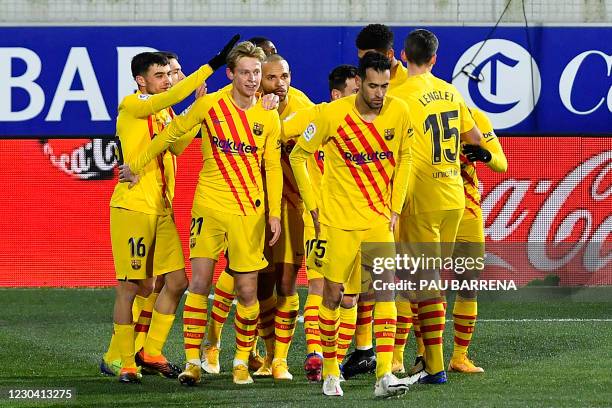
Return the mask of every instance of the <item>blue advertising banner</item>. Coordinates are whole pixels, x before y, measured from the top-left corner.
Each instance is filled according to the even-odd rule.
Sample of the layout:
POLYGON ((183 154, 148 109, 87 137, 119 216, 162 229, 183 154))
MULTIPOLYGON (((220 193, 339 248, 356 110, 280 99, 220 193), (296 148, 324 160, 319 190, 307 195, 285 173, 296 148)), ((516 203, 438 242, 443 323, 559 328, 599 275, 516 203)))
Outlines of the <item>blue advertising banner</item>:
MULTIPOLYGON (((291 66, 292 85, 306 92, 315 103, 328 100, 327 75, 335 65, 357 62, 354 40, 361 27, 128 27, 0 27, 0 136, 30 137, 114 135, 116 111, 119 100, 136 88, 130 73, 130 61, 133 55, 146 50, 172 50, 178 54, 185 72, 189 73, 205 62, 235 33, 240 33, 244 40, 256 35, 270 37, 291 66)), ((529 134, 612 134, 612 27, 540 27, 527 29, 519 27, 499 27, 483 46, 490 27, 446 27, 428 27, 438 36, 440 43, 434 74, 455 84, 470 105, 476 106, 489 114, 496 128, 504 133, 529 134)), ((415 27, 395 27, 395 48, 398 59, 405 36, 415 27)), ((228 82, 223 69, 208 81, 208 90, 215 90, 228 82)))

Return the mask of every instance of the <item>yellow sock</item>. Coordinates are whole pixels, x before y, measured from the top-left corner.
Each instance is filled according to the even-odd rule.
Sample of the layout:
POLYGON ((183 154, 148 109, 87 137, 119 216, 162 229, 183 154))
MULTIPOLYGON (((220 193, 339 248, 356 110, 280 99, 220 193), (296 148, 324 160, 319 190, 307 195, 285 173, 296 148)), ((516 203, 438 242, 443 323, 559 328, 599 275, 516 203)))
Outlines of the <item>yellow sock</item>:
POLYGON ((411 312, 412 310, 413 325, 413 329, 415 337, 416 345, 417 348, 416 353, 417 356, 425 356, 425 346, 424 346, 421 332, 420 327, 420 323, 418 313, 418 304, 416 303, 410 302, 411 312))
POLYGON ((358 304, 355 337, 355 348, 361 350, 366 350, 372 348, 372 320, 374 305, 374 301, 359 301, 358 304))
POLYGON ((337 340, 337 357, 338 363, 342 363, 347 353, 356 329, 357 309, 356 305, 351 308, 346 308, 340 307, 339 322, 337 340))
POLYGON ((275 311, 277 300, 276 295, 272 295, 271 297, 259 302, 260 311, 258 324, 257 326, 259 337, 264 340, 267 356, 274 356, 275 341, 274 326, 275 311))
POLYGON ((318 322, 319 307, 322 300, 321 296, 313 294, 308 294, 304 308, 304 327, 306 342, 306 348, 307 354, 316 353, 322 354, 321 343, 318 322))
POLYGON ((145 354, 154 357, 162 355, 162 350, 172 326, 175 318, 175 314, 163 314, 154 310, 151 321, 150 329, 145 341, 144 348, 145 354))
POLYGON ((112 362, 112 361, 120 359, 121 357, 120 350, 119 352, 117 337, 113 329, 113 331, 107 352, 105 353, 103 357, 106 362, 112 362))
POLYGON ((152 315, 155 303, 158 297, 158 293, 153 293, 145 299, 141 306, 142 306, 140 314, 136 321, 135 330, 135 353, 145 346, 144 345, 150 327, 152 315))
POLYGON ((183 312, 183 332, 185 353, 187 361, 200 361, 200 350, 207 322, 207 307, 208 301, 207 296, 189 292, 186 299, 183 312))
POLYGON ((322 303, 319 308, 319 328, 323 354, 323 364, 322 375, 324 379, 328 375, 339 377, 340 373, 337 357, 337 330, 339 321, 340 309, 332 310, 329 309, 322 303))
POLYGON ((134 347, 134 324, 123 325, 114 323, 114 330, 122 363, 122 368, 131 369, 136 369, 134 347))
POLYGON ((296 321, 299 308, 299 297, 297 293, 286 297, 280 296, 277 298, 277 302, 275 316, 275 345, 274 358, 287 359, 288 353, 295 330, 296 321))
POLYGON ((233 301, 235 297, 234 290, 234 278, 225 271, 223 271, 218 279, 214 289, 214 297, 211 309, 211 316, 207 331, 207 343, 213 345, 220 346, 222 329, 227 319, 233 301))
POLYGON ((140 315, 145 303, 147 298, 139 295, 136 295, 134 301, 132 305, 132 311, 133 321, 136 322, 138 321, 140 315))
POLYGON ((436 298, 427 300, 419 303, 418 305, 420 328, 425 348, 425 353, 426 369, 429 374, 435 374, 444 370, 443 357, 443 334, 445 322, 445 316, 442 298, 438 297, 436 298))
POLYGON ((459 356, 463 354, 467 354, 468 347, 472 338, 476 322, 477 314, 477 303, 476 299, 467 299, 457 296, 455 300, 453 311, 454 329, 454 343, 453 356, 459 356))
POLYGON ((393 361, 398 362, 403 364, 405 346, 412 326, 412 311, 410 306, 410 302, 400 297, 396 298, 397 318, 397 324, 394 344, 393 361))
POLYGON ((258 316, 260 312, 259 303, 249 306, 245 306, 238 302, 237 304, 235 320, 236 344, 236 348, 235 359, 247 362, 253 346, 253 342, 257 331, 257 326, 258 316))
POLYGON ((376 302, 374 312, 374 331, 376 339, 376 377, 381 379, 386 373, 391 373, 393 353, 397 314, 396 306, 393 300, 388 302, 376 302))

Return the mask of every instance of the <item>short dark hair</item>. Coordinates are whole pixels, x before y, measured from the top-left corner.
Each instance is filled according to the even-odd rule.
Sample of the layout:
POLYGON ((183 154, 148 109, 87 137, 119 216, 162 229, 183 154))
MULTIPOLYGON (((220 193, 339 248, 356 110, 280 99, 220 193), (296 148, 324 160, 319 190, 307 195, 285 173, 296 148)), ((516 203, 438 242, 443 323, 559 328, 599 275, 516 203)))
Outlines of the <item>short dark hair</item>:
POLYGON ((147 70, 153 65, 157 65, 164 66, 169 64, 168 59, 164 56, 157 52, 143 52, 133 57, 131 63, 131 69, 133 77, 146 74, 147 70))
POLYGON ((385 53, 393 48, 394 42, 394 34, 385 24, 369 24, 360 31, 356 39, 356 47, 361 50, 368 50, 373 49, 379 51, 377 52, 385 53))
POLYGON ((255 36, 246 41, 248 41, 254 44, 256 46, 260 48, 263 43, 268 42, 272 43, 272 41, 266 37, 260 36, 255 36))
POLYGON ((404 42, 404 51, 408 61, 418 66, 421 66, 428 63, 437 52, 439 43, 437 37, 431 31, 424 29, 416 29, 409 33, 404 42))
POLYGON ((369 51, 359 60, 358 75, 362 80, 366 78, 366 71, 370 68, 376 70, 374 71, 383 72, 391 69, 391 62, 386 56, 374 51, 369 51))
POLYGON ((331 71, 328 77, 329 83, 329 88, 330 92, 334 89, 341 91, 341 92, 345 90, 346 86, 346 79, 356 78, 358 68, 352 65, 343 64, 336 67, 331 71))
POLYGON ((178 61, 179 59, 177 54, 171 51, 158 51, 158 55, 159 54, 167 58, 168 60, 173 59, 177 60, 178 61))

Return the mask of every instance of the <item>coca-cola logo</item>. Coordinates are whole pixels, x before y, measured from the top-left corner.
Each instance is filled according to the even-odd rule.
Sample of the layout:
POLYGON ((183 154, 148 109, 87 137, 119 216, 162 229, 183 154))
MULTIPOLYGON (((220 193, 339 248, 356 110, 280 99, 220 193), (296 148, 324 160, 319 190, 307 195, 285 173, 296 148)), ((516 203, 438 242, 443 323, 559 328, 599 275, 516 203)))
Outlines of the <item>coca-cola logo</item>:
MULTIPOLYGON (((520 242, 527 243, 527 257, 531 266, 540 271, 547 272, 557 271, 570 265, 579 264, 582 269, 589 272, 597 272, 610 267, 612 260, 612 155, 612 150, 604 150, 587 158, 564 175, 557 183, 550 177, 543 175, 534 180, 532 170, 529 178, 509 178, 494 186, 482 201, 482 208, 485 225, 485 234, 490 242, 520 242)), ((487 263, 511 270, 514 270, 508 260, 492 254, 487 263)))
POLYGON ((45 139, 41 140, 43 153, 54 167, 66 174, 84 180, 98 180, 111 179, 115 176, 113 170, 117 163, 117 159, 115 154, 116 144, 114 140, 97 138, 86 141, 62 140, 49 140, 45 139))

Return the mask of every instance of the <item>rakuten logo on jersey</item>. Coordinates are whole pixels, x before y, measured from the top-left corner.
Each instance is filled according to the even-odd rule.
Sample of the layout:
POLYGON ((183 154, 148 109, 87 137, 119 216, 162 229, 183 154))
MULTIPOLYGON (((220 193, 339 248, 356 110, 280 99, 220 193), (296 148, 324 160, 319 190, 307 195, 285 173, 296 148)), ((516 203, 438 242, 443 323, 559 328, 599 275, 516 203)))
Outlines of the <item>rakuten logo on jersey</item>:
POLYGON ((468 106, 476 106, 485 112, 491 120, 495 129, 506 129, 518 124, 528 117, 535 107, 539 98, 541 85, 539 69, 535 61, 523 47, 511 41, 500 39, 491 39, 473 45, 460 57, 453 71, 453 82, 465 99, 468 106))
POLYGON ((354 154, 347 152, 344 153, 344 158, 349 161, 360 165, 379 161, 393 158, 393 151, 384 151, 382 152, 376 151, 371 153, 367 153, 361 152, 354 154))
POLYGON ((213 136, 212 139, 213 144, 221 150, 226 153, 244 154, 247 153, 256 153, 259 147, 246 144, 243 142, 236 143, 236 142, 228 140, 222 140, 215 136, 213 136))

